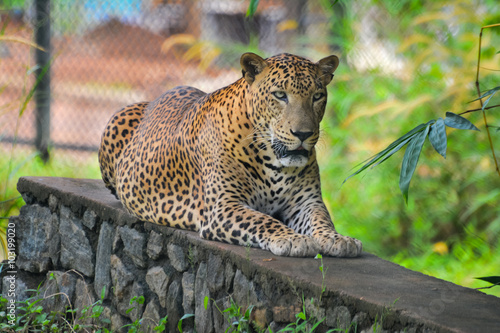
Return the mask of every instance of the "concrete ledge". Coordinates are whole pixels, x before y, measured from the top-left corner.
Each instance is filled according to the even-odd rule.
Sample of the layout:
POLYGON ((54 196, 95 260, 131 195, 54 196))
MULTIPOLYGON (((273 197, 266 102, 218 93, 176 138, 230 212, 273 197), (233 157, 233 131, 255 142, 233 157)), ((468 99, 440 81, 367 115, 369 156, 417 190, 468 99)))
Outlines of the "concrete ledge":
POLYGON ((500 330, 500 298, 411 271, 367 253, 356 259, 323 258, 323 264, 327 270, 324 282, 319 267, 320 261, 309 258, 290 258, 273 256, 270 252, 203 240, 195 233, 141 222, 128 214, 104 186, 101 180, 25 177, 18 182, 18 189, 27 203, 20 216, 15 218, 18 243, 18 265, 22 276, 32 275, 40 278, 50 271, 64 272, 73 269, 82 273, 86 284, 94 287, 93 295, 99 295, 102 285, 108 286, 107 305, 116 325, 134 320, 134 316, 168 313, 170 322, 190 311, 196 314, 196 331, 201 332, 223 332, 227 324, 215 308, 204 311, 201 305, 206 295, 223 305, 228 303, 228 296, 232 296, 241 306, 255 304, 254 319, 263 326, 272 325, 273 331, 295 320, 295 314, 301 311, 303 298, 309 316, 325 319, 319 331, 331 328, 345 328, 354 322, 358 332, 383 329, 393 332, 492 332, 500 330), (145 308, 126 314, 117 289, 128 296, 141 291, 146 298, 145 308), (163 281, 152 280, 159 267, 163 281), (28 243, 44 242, 36 249, 28 248, 28 243), (130 278, 124 282, 116 279, 119 274, 130 278), (37 231, 36 223, 50 225, 37 231), (41 221, 49 218, 55 222, 41 221), (326 288, 322 294, 322 282, 326 288))

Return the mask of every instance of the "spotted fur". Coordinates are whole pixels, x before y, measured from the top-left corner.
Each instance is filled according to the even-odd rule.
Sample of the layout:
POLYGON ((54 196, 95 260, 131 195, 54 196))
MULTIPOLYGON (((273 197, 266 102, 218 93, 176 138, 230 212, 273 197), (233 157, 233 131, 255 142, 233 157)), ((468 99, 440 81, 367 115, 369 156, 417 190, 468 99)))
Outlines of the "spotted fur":
POLYGON ((104 183, 120 200, 128 211, 142 220, 177 228, 198 231, 202 238, 235 244, 259 247, 283 256, 313 256, 320 252, 326 255, 354 257, 360 255, 362 248, 361 241, 338 234, 322 199, 315 145, 319 137, 319 125, 324 114, 327 97, 326 87, 338 65, 338 57, 331 56, 314 63, 304 58, 288 54, 278 55, 265 60, 250 52, 241 57, 243 77, 231 85, 209 94, 188 86, 177 87, 168 91, 152 102, 133 104, 115 113, 107 125, 102 137, 99 158, 104 183))

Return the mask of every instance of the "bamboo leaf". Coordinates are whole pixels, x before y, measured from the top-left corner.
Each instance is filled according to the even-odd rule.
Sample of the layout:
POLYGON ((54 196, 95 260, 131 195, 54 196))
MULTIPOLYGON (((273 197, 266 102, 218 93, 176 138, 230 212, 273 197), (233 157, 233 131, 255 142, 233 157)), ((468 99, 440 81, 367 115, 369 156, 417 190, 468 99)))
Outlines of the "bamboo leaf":
POLYGON ((409 185, 412 177, 417 165, 422 148, 430 128, 429 122, 424 131, 422 131, 415 135, 409 143, 404 155, 401 169, 399 185, 402 193, 407 204, 408 198, 409 185))
POLYGON ((392 143, 386 148, 382 151, 368 159, 366 163, 360 167, 357 171, 349 176, 343 181, 342 185, 350 178, 362 172, 368 168, 377 166, 378 165, 386 160, 399 150, 405 145, 417 134, 427 128, 427 126, 433 121, 427 122, 429 123, 419 125, 401 137, 396 140, 392 143))
POLYGON ((429 139, 432 145, 437 152, 445 158, 446 158, 447 139, 445 125, 443 118, 438 118, 436 123, 431 126, 429 132, 429 139))
POLYGON ((499 284, 500 284, 500 276, 490 276, 488 277, 480 277, 474 278, 480 280, 485 281, 494 285, 499 284))
POLYGON ((460 129, 474 130, 479 131, 479 129, 468 120, 465 118, 450 112, 446 112, 446 117, 444 120, 445 125, 449 127, 460 129))
POLYGON ((410 141, 413 137, 414 136, 418 134, 418 133, 414 134, 413 135, 413 136, 407 138, 400 143, 391 150, 377 161, 376 163, 371 166, 371 168, 373 168, 377 166, 386 160, 399 150, 410 141))
POLYGON ((494 94, 499 90, 500 90, 500 86, 499 86, 485 92, 479 97, 471 101, 471 102, 479 100, 483 98, 491 95, 494 94))
POLYGON ((498 87, 497 87, 491 90, 494 90, 494 92, 492 92, 489 96, 483 103, 482 110, 484 111, 486 106, 487 106, 492 97, 500 90, 500 86, 498 87))
POLYGON ((483 102, 482 109, 484 111, 489 102, 494 95, 500 90, 500 86, 498 86, 494 88, 487 91, 480 96, 480 97, 473 100, 471 102, 479 100, 488 96, 490 96, 483 102))

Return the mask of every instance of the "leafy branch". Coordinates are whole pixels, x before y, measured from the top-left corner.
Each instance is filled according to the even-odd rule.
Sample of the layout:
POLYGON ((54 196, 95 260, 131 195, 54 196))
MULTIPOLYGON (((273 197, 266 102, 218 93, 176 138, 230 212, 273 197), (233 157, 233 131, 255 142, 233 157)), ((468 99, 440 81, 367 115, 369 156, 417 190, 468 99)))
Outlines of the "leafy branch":
POLYGON ((408 195, 410 182, 416 168, 421 152, 424 143, 427 137, 436 151, 446 159, 447 137, 445 126, 459 129, 476 130, 480 130, 468 120, 460 115, 464 114, 479 111, 483 113, 483 118, 496 168, 496 172, 500 175, 500 171, 494 149, 493 143, 489 128, 500 128, 488 124, 485 111, 493 108, 500 107, 500 105, 487 106, 495 94, 500 91, 500 85, 481 93, 479 86, 479 74, 481 55, 481 41, 483 29, 500 26, 500 23, 482 27, 479 38, 479 50, 476 77, 476 86, 478 94, 478 98, 472 101, 480 101, 481 108, 468 110, 458 114, 447 112, 444 120, 441 118, 419 125, 392 143, 386 148, 377 154, 368 159, 358 170, 346 178, 343 183, 344 183, 350 178, 364 171, 368 168, 373 168, 386 160, 406 145, 408 145, 403 158, 400 175, 399 186, 406 203, 408 202, 408 195))
POLYGON ((498 105, 495 105, 487 107, 484 106, 480 108, 473 109, 467 110, 458 114, 459 115, 461 115, 474 112, 486 110, 495 108, 500 107, 500 104, 496 104, 498 105))
POLYGON ((407 203, 408 199, 408 194, 410 182, 417 165, 423 145, 427 137, 436 151, 446 159, 447 140, 446 127, 469 130, 480 130, 469 121, 469 120, 451 112, 446 112, 446 119, 439 118, 419 125, 392 143, 386 148, 372 157, 354 173, 345 179, 343 184, 350 178, 362 172, 368 168, 372 168, 385 161, 401 149, 408 144, 403 159, 400 176, 399 187, 407 203))

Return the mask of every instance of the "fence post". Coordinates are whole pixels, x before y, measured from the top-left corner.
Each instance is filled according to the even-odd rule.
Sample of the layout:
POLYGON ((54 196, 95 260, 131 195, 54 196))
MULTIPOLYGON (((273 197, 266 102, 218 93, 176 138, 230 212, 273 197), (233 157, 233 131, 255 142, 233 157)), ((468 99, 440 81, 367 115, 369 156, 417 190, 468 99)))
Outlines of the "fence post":
POLYGON ((43 161, 47 161, 49 157, 48 149, 50 141, 50 102, 51 98, 50 85, 50 68, 51 46, 50 17, 50 0, 35 0, 35 42, 45 50, 35 49, 35 60, 38 67, 35 72, 37 85, 34 96, 36 105, 35 115, 36 127, 36 132, 35 145, 43 161))

